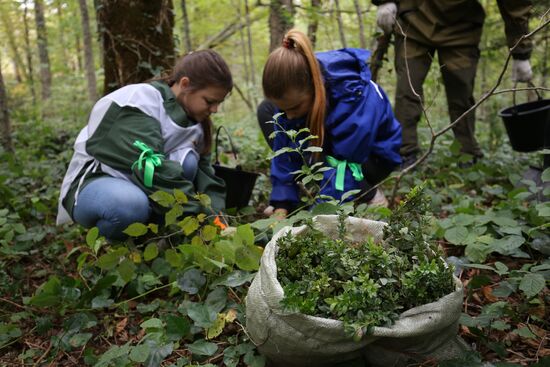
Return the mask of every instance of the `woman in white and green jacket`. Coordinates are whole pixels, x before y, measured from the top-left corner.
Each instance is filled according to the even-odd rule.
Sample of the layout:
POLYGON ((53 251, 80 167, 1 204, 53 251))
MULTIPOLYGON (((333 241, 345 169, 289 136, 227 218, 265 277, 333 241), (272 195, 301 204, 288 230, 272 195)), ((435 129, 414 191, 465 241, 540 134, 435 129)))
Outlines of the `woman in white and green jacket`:
POLYGON ((59 201, 58 224, 74 221, 86 227, 98 226, 101 235, 111 239, 124 239, 123 230, 130 224, 136 222, 147 222, 154 211, 161 210, 147 197, 158 189, 170 192, 174 189, 182 190, 191 200, 185 206, 186 213, 212 212, 217 213, 225 207, 225 186, 223 180, 215 176, 210 160, 212 133, 211 113, 215 113, 233 86, 230 70, 219 54, 209 49, 188 54, 178 61, 171 76, 163 80, 126 86, 101 98, 95 105, 90 115, 87 126, 82 129, 76 140, 74 147, 75 151, 62 184, 59 201), (212 208, 203 208, 198 201, 193 201, 190 197, 199 192, 210 196, 212 208))

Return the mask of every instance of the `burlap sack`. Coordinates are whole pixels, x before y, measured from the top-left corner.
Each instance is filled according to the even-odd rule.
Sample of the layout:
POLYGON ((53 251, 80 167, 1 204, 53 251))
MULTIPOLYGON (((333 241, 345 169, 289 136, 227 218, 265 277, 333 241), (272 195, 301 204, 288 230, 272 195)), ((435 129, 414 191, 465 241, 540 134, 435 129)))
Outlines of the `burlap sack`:
MULTIPOLYGON (((408 310, 390 327, 376 327, 373 334, 366 336, 360 341, 354 341, 344 333, 343 323, 340 321, 284 311, 280 303, 284 296, 283 290, 277 279, 277 268, 275 259, 277 254, 277 240, 289 231, 296 237, 308 230, 306 226, 300 227, 285 227, 275 234, 266 247, 262 256, 260 268, 249 289, 246 299, 246 324, 248 333, 260 352, 267 357, 270 366, 298 367, 349 366, 389 367, 394 366, 404 366, 411 360, 427 358, 435 358, 440 360, 458 357, 465 351, 466 346, 457 336, 458 320, 462 309, 463 292, 461 282, 456 278, 457 290, 435 302, 408 310)), ((353 217, 349 217, 346 222, 349 235, 357 242, 369 235, 377 241, 381 241, 385 223, 353 217)), ((329 235, 337 235, 338 218, 334 214, 314 217, 315 227, 329 235)))

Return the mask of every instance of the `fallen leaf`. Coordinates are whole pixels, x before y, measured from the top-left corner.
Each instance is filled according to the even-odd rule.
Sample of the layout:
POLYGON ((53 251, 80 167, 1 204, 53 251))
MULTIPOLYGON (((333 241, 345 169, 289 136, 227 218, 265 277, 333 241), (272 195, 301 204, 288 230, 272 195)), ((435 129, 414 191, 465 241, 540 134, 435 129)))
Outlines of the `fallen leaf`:
POLYGON ((115 335, 117 335, 121 333, 125 328, 128 322, 128 318, 124 318, 116 324, 115 331, 115 335))
POLYGON ((492 303, 497 301, 498 299, 492 293, 492 287, 490 286, 485 286, 482 288, 482 292, 485 298, 492 303))
POLYGON ((232 323, 237 317, 237 312, 235 309, 231 309, 229 310, 228 310, 225 316, 225 321, 229 323, 232 323))

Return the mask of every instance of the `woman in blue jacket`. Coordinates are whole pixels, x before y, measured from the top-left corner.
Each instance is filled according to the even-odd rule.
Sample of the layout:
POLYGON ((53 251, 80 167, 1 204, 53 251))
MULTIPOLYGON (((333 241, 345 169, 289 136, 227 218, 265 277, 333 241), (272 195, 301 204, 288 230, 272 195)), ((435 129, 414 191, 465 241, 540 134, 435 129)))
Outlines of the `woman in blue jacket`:
MULTIPOLYGON (((370 79, 370 71, 366 62, 371 54, 367 50, 348 48, 314 54, 310 41, 301 31, 291 30, 284 37, 282 46, 273 51, 269 56, 263 71, 263 89, 265 97, 276 106, 276 112, 282 112, 275 125, 275 131, 307 127, 317 139, 310 141, 312 145, 322 147, 323 153, 316 159, 323 159, 330 170, 325 171, 320 194, 340 199, 343 193, 351 190, 360 189, 365 192, 390 174, 393 169, 401 163, 399 151, 401 143, 401 130, 399 122, 394 117, 389 100, 383 90, 370 79)), ((303 163, 297 153, 284 153, 273 158, 271 165, 271 176, 272 188, 270 203, 276 215, 285 216, 299 205, 299 189, 292 172, 299 170, 303 163)), ((276 133, 272 147, 275 152, 284 147, 292 146, 292 142, 285 133, 276 133)), ((361 198, 368 202, 385 202, 381 190, 372 190, 361 198)), ((263 105, 264 110, 270 106, 263 105)))

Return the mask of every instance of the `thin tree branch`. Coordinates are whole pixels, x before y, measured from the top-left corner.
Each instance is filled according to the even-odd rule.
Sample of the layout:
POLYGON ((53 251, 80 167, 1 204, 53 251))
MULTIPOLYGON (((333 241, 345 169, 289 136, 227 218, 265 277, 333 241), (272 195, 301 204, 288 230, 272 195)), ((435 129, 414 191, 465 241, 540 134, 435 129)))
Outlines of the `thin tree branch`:
MULTIPOLYGON (((432 136, 428 150, 416 161, 411 165, 400 172, 395 178, 396 181, 392 193, 390 203, 393 203, 396 196, 400 181, 403 177, 426 159, 432 152, 434 148, 435 142, 440 136, 444 134, 458 124, 467 114, 476 109, 489 98, 493 95, 501 83, 509 64, 513 52, 520 44, 524 40, 532 37, 539 32, 549 24, 550 24, 550 19, 539 22, 539 26, 532 31, 520 37, 513 47, 509 49, 507 57, 497 80, 491 89, 480 98, 476 103, 450 124, 436 133, 434 133, 428 119, 427 120, 432 136)), ((406 61, 407 69, 407 75, 412 88, 410 77, 410 72, 406 61)), ((400 30, 404 34, 406 42, 406 37, 398 21, 396 23, 400 30)), ((375 186, 377 187, 390 178, 388 178, 375 186)), ((421 104, 424 114, 427 115, 423 105, 421 104)), ((420 96, 413 90, 414 94, 420 96)))
MULTIPOLYGON (((491 89, 486 93, 470 108, 450 124, 441 130, 435 133, 429 122, 428 117, 420 96, 412 87, 412 83, 410 77, 410 72, 407 61, 406 63, 407 73, 409 84, 415 95, 419 98, 423 112, 429 125, 432 136, 428 150, 423 154, 412 164, 395 175, 391 175, 369 189, 353 200, 356 201, 360 199, 368 193, 378 188, 390 180, 395 180, 390 200, 390 207, 393 207, 401 179, 427 158, 432 152, 434 148, 435 142, 438 138, 459 123, 467 114, 476 109, 490 97, 497 94, 512 92, 518 90, 550 90, 549 88, 538 87, 518 88, 497 90, 502 81, 504 75, 506 71, 514 50, 518 47, 520 43, 524 40, 532 37, 550 24, 550 19, 545 21, 541 21, 537 27, 533 31, 521 36, 513 47, 509 49, 507 57, 497 80, 491 89)), ((398 21, 396 23, 405 38, 404 43, 407 37, 398 21)), ((550 9, 548 10, 543 17, 550 12, 550 9)), ((406 43, 404 44, 406 50, 406 43)))

